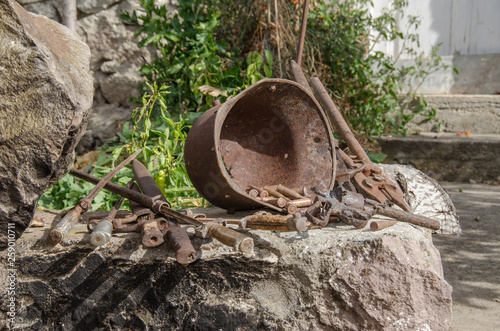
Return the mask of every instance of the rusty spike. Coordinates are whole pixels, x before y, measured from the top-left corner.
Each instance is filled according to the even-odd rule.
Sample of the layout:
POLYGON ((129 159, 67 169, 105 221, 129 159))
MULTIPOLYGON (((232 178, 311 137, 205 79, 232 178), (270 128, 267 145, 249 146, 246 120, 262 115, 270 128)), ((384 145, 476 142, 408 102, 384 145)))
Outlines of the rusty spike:
POLYGON ((170 227, 166 234, 167 238, 172 248, 175 253, 175 257, 177 262, 182 265, 187 265, 197 260, 196 250, 194 248, 185 229, 181 227, 170 227))

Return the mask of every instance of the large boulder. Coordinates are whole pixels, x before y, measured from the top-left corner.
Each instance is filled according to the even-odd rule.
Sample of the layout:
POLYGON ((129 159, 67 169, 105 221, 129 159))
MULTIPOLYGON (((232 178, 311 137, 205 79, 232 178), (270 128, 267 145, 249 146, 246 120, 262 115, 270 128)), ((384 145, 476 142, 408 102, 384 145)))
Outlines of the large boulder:
MULTIPOLYGON (((90 68, 93 75, 95 91, 92 109, 92 114, 84 137, 77 148, 77 152, 81 154, 100 146, 109 139, 115 136, 117 131, 121 129, 123 122, 130 119, 132 111, 137 105, 129 102, 130 98, 140 96, 138 86, 144 79, 139 72, 140 67, 151 60, 154 55, 154 48, 138 48, 137 43, 138 39, 133 36, 137 31, 137 27, 125 24, 120 18, 121 13, 139 9, 141 4, 136 0, 77 0, 78 13, 77 32, 90 48, 91 52, 91 61, 90 68)), ((62 17, 62 8, 60 0, 21 0, 20 3, 29 11, 46 16, 60 22, 62 17)), ((155 5, 167 4, 169 11, 175 11, 175 0, 156 0, 155 5)))
MULTIPOLYGON (((451 286, 444 280, 439 252, 433 245, 429 230, 402 223, 378 232, 359 230, 347 225, 335 224, 302 234, 252 230, 239 230, 254 238, 255 249, 248 257, 238 253, 214 240, 192 239, 201 259, 186 267, 176 264, 173 254, 166 244, 153 248, 142 247, 139 233, 115 234, 109 244, 96 248, 90 245, 85 224, 78 224, 61 245, 47 244, 47 233, 56 221, 53 214, 38 211, 36 216, 48 222, 44 228, 31 228, 16 244, 17 277, 15 322, 18 329, 35 330, 316 330, 449 330, 452 310, 451 286)), ((8 319, 1 316, 8 311, 9 296, 0 292, 0 327, 8 319)), ((239 218, 243 214, 229 215, 221 209, 204 210, 209 216, 239 218)), ((6 252, 0 254, 0 263, 6 263, 6 252)), ((0 278, 7 278, 0 270, 0 278)))
POLYGON ((16 236, 20 236, 29 224, 39 198, 49 185, 55 183, 67 170, 73 161, 75 148, 85 131, 87 120, 91 109, 93 94, 92 77, 89 72, 90 50, 77 35, 61 25, 45 17, 29 13, 14 1, 0 0, 0 102, 0 203, 0 246, 6 246, 8 222, 15 223, 16 236))

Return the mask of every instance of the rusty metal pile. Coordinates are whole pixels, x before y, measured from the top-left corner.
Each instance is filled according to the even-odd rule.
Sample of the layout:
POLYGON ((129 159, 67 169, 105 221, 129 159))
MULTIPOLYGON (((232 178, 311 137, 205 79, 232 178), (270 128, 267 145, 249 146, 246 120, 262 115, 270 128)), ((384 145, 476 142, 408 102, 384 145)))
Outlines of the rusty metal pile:
MULTIPOLYGON (((375 214, 391 217, 395 221, 371 221, 370 228, 374 231, 390 226, 399 221, 406 222, 436 230, 440 228, 440 222, 412 214, 399 185, 383 174, 382 169, 372 162, 354 136, 318 78, 311 79, 312 90, 299 66, 292 60, 295 81, 279 79, 265 79, 253 85, 223 104, 217 105, 203 114, 193 126, 186 141, 185 157, 188 174, 198 192, 211 203, 232 213, 242 210, 257 210, 253 215, 245 216, 236 222, 240 228, 280 231, 295 231, 302 232, 327 226, 331 222, 341 221, 361 230, 375 214), (347 146, 344 150, 332 133, 332 125, 335 132, 347 146)), ((50 239, 58 244, 89 208, 94 197, 104 188, 122 196, 106 217, 87 221, 92 244, 98 246, 110 242, 113 233, 138 232, 142 234, 142 244, 146 247, 155 247, 167 240, 174 251, 176 259, 180 264, 186 265, 195 261, 198 255, 191 242, 187 229, 194 228, 195 235, 202 238, 211 237, 246 254, 253 250, 253 239, 227 226, 227 220, 208 218, 191 210, 173 210, 144 165, 135 159, 137 151, 101 180, 78 170, 69 171, 74 176, 96 184, 95 188, 74 208, 66 212, 50 234, 50 239), (110 179, 123 167, 131 162, 135 178, 125 187, 110 183, 110 179), (132 212, 118 219, 117 214, 124 198, 129 199, 132 212)))

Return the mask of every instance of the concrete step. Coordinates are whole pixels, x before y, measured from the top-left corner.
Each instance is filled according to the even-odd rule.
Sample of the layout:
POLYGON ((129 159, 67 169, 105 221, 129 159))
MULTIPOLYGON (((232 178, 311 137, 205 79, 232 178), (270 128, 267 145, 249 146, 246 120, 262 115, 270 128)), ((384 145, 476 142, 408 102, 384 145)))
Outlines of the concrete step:
POLYGON ((384 163, 410 164, 439 181, 472 182, 500 182, 500 134, 475 134, 459 136, 455 133, 439 133, 425 132, 418 135, 398 136, 384 136, 377 138, 383 153, 388 155, 384 163))
POLYGON ((442 126, 438 129, 433 122, 425 122, 423 116, 416 116, 409 124, 410 132, 428 132, 432 131, 451 132, 471 132, 474 134, 500 134, 500 95, 446 94, 448 95, 428 95, 424 96, 428 106, 436 109, 436 115, 442 126))

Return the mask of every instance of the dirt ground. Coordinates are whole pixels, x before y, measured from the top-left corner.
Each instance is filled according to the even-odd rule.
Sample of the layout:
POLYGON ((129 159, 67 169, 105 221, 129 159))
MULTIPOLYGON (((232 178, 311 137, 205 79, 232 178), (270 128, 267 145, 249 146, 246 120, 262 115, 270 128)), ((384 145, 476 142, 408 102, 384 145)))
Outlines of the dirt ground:
POLYGON ((452 331, 478 330, 485 331, 500 330, 500 186, 480 184, 440 183, 450 195, 457 209, 463 234, 459 236, 434 235, 433 239, 436 247, 440 250, 444 269, 445 279, 453 286, 453 308, 452 331))

